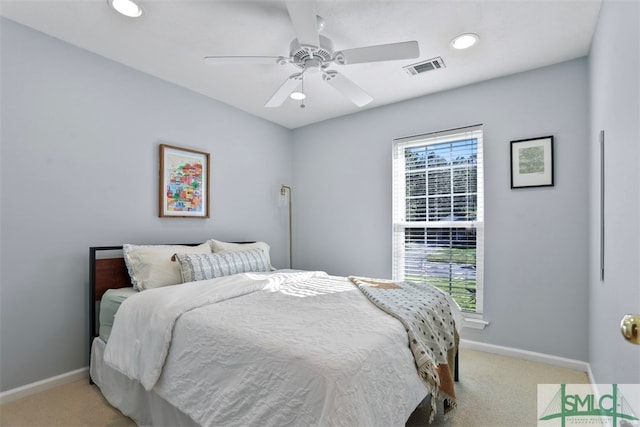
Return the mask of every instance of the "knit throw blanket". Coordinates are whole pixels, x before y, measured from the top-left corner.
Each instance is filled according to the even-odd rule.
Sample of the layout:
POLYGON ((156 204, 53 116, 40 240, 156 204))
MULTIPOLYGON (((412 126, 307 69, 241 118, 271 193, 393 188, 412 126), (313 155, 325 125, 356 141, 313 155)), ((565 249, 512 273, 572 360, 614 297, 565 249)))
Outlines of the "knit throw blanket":
POLYGON ((431 393, 431 412, 429 422, 433 421, 436 414, 438 402, 443 401, 445 416, 449 416, 456 407, 454 384, 447 356, 450 350, 456 350, 459 340, 448 300, 445 293, 434 286, 359 277, 348 277, 368 298, 371 302, 384 311, 398 319, 404 326, 407 332, 409 345, 414 357, 418 372, 431 393))

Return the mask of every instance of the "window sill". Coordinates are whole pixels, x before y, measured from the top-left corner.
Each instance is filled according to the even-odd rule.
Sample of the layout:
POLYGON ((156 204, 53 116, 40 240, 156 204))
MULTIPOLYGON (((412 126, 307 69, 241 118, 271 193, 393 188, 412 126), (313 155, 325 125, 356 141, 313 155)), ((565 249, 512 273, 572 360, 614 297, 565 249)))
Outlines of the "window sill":
POLYGON ((489 322, 482 320, 483 319, 473 317, 465 316, 464 319, 462 326, 464 328, 466 328, 482 330, 487 326, 489 325, 489 322))

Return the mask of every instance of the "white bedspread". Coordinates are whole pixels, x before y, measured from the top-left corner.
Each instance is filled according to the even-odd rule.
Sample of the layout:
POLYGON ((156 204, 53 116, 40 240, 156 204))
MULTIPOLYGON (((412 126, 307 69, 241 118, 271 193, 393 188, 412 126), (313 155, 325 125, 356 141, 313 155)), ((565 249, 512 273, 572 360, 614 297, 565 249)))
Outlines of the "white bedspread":
POLYGON ((246 274, 215 279, 190 283, 184 286, 173 286, 147 290, 125 300, 116 314, 116 319, 123 319, 115 324, 105 350, 104 360, 107 364, 131 378, 140 382, 147 390, 151 390, 160 376, 172 338, 174 325, 180 316, 191 310, 264 289, 269 279, 246 274))
POLYGON ((119 309, 105 352, 106 363, 155 392, 201 425, 210 426, 342 426, 401 426, 428 391, 418 375, 402 323, 375 307, 347 278, 329 276, 321 272, 276 272, 256 274, 251 273, 145 291, 126 300, 119 309))

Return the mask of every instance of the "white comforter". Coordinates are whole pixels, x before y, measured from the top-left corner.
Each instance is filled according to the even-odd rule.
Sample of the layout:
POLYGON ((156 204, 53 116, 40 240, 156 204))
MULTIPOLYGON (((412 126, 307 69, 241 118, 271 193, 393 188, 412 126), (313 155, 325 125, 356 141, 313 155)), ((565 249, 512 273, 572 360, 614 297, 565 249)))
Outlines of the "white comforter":
POLYGON ((145 291, 126 300, 119 309, 105 352, 105 363, 154 391, 203 426, 325 426, 384 426, 403 425, 415 407, 428 393, 417 373, 415 362, 407 344, 407 334, 399 321, 378 309, 345 278, 329 276, 321 272, 277 272, 257 274, 243 274, 145 291))

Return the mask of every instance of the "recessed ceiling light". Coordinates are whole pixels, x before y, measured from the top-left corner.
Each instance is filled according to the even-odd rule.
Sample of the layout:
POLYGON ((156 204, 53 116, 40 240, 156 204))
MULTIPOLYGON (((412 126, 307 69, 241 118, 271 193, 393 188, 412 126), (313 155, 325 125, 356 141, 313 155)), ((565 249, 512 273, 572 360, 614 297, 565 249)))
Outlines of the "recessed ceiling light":
POLYGON ((137 4, 131 0, 108 0, 108 2, 112 8, 123 15, 134 18, 142 15, 142 8, 137 4))
POLYGON ((296 100, 303 100, 306 98, 306 94, 302 93, 304 92, 299 92, 295 91, 297 92, 293 92, 290 94, 290 98, 296 100))
POLYGON ((450 44, 453 48, 461 50, 462 49, 466 49, 474 45, 478 42, 479 38, 477 34, 470 33, 466 33, 458 36, 453 39, 450 44))

